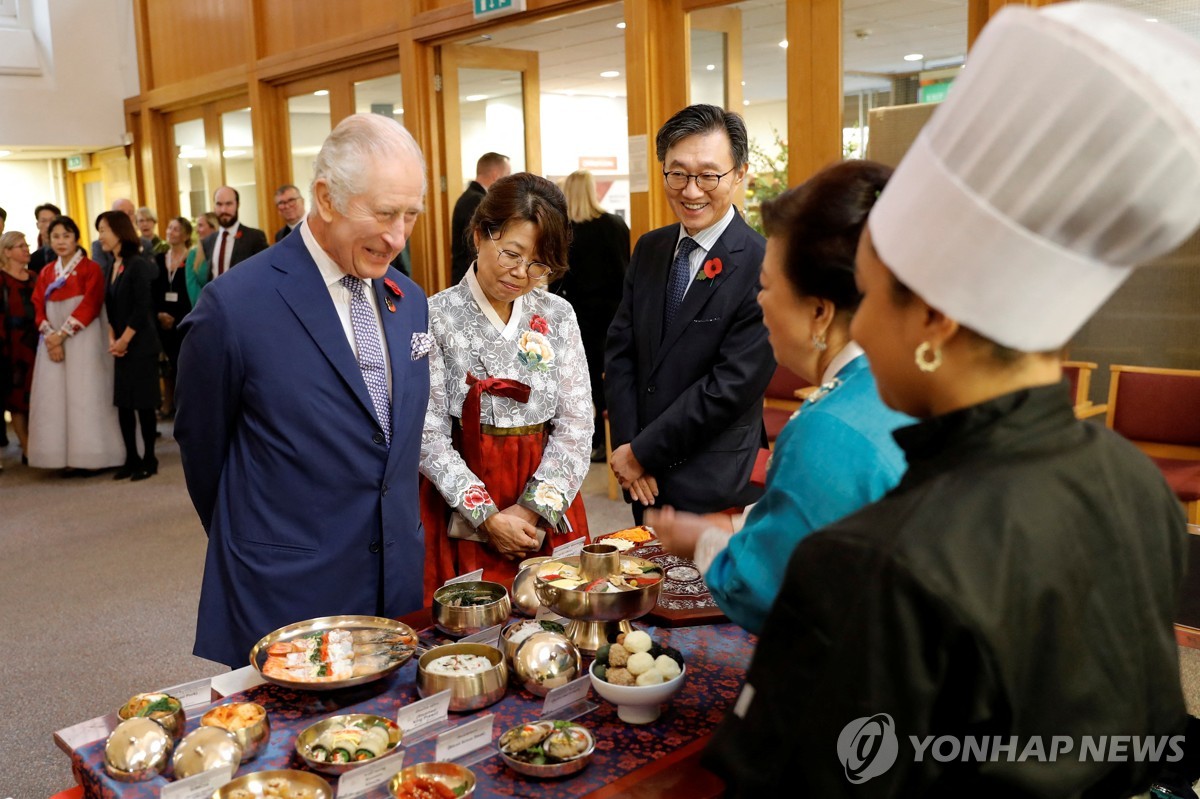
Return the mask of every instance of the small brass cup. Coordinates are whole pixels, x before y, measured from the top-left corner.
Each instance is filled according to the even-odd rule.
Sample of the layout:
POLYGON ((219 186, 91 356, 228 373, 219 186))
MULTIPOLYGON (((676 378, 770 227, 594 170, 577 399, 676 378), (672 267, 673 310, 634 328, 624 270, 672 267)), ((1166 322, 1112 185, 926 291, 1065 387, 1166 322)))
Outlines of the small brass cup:
POLYGON ((620 552, 616 547, 610 544, 591 544, 583 547, 580 556, 581 573, 584 578, 589 581, 606 578, 612 575, 621 574, 620 552))

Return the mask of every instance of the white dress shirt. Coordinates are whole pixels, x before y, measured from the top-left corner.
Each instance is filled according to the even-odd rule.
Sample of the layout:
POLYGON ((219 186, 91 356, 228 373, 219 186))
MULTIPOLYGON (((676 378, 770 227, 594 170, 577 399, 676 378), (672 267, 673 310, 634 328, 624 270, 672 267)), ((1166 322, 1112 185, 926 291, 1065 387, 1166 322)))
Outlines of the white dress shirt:
MULTIPOLYGON (((708 253, 721 237, 731 222, 736 211, 732 203, 722 218, 715 223, 691 236, 698 246, 693 250, 689 256, 690 277, 685 290, 685 295, 695 281, 702 265, 707 259, 708 253)), ((675 252, 678 252, 678 246, 682 239, 689 236, 681 223, 675 252)))
POLYGON ((234 243, 240 226, 240 221, 236 221, 230 228, 219 228, 215 242, 212 255, 210 280, 219 276, 219 262, 221 253, 222 237, 227 236, 229 240, 226 244, 225 258, 227 271, 232 260, 234 243))

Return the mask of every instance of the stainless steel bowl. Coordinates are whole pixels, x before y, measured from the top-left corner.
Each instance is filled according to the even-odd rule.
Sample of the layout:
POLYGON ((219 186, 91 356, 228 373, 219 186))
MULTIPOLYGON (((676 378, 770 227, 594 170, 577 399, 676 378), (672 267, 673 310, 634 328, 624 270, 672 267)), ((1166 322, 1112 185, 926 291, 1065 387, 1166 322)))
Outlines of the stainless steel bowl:
POLYGON ((536 566, 549 560, 548 556, 539 556, 522 561, 517 574, 513 581, 511 592, 511 599, 514 611, 528 617, 534 617, 541 605, 538 599, 534 585, 536 574, 536 566))
POLYGON ((511 603, 507 589, 502 584, 488 581, 471 581, 442 586, 433 593, 432 618, 437 629, 449 635, 458 636, 471 635, 504 622, 510 615, 511 603), (463 593, 490 597, 490 601, 484 604, 467 606, 454 606, 447 603, 452 596, 463 593))
MULTIPOLYGON (((567 619, 593 621, 617 621, 638 618, 650 612, 656 606, 662 587, 662 578, 648 586, 608 593, 598 593, 575 589, 565 589, 554 586, 537 576, 535 580, 535 589, 540 603, 567 619)), ((631 560, 645 567, 654 567, 662 574, 661 567, 651 561, 622 554, 621 561, 631 560)), ((578 566, 580 558, 558 558, 556 562, 578 566)))
POLYGON ((419 658, 416 684, 420 696, 426 697, 450 688, 451 694, 449 709, 456 712, 480 709, 498 701, 505 695, 508 673, 503 654, 497 647, 476 643, 455 643, 433 648, 419 658), (430 674, 427 669, 430 663, 441 657, 456 654, 471 654, 486 657, 492 664, 492 669, 475 674, 453 675, 430 674))
POLYGON ((405 767, 393 777, 389 784, 389 790, 393 797, 400 799, 407 799, 408 794, 403 792, 404 784, 417 778, 424 778, 441 782, 454 791, 459 799, 465 799, 473 795, 476 784, 476 777, 471 770, 452 762, 428 762, 405 767))
POLYGON ((211 709, 201 717, 201 725, 223 729, 233 735, 242 750, 240 762, 244 763, 254 759, 270 739, 271 731, 269 719, 266 709, 257 703, 249 702, 237 702, 211 709), (232 721, 223 721, 221 716, 231 712, 236 715, 232 721), (248 724, 238 720, 239 715, 242 719, 251 720, 248 724), (231 710, 221 710, 227 707, 231 710))
POLYGON ((181 703, 178 699, 162 692, 151 692, 137 694, 130 698, 118 711, 118 719, 124 720, 144 715, 138 709, 165 698, 174 704, 175 710, 155 711, 145 716, 160 724, 168 733, 171 737, 173 742, 177 743, 182 739, 186 725, 186 716, 181 703))
POLYGON ((242 760, 243 750, 232 733, 222 728, 213 726, 201 726, 185 737, 176 748, 172 760, 175 780, 184 779, 209 770, 231 766, 235 768, 242 760))
MULTIPOLYGON (((577 724, 569 725, 580 730, 587 736, 589 743, 587 749, 582 753, 573 758, 554 763, 540 765, 523 761, 506 751, 505 747, 497 746, 500 756, 508 767, 523 775, 543 779, 547 779, 565 776, 579 772, 588 765, 593 757, 596 743, 594 737, 587 728, 577 724)), ((553 721, 541 721, 537 724, 557 724, 553 721)))
POLYGON ((582 659, 580 651, 565 634, 550 632, 540 632, 534 634, 520 644, 513 660, 513 669, 518 682, 527 690, 537 696, 545 696, 553 689, 567 684, 581 673, 582 659))
MULTIPOLYGON (((212 799, 233 799, 245 791, 256 797, 264 797, 267 793, 268 786, 280 786, 307 789, 315 799, 333 799, 333 790, 328 782, 318 775, 309 772, 297 770, 266 770, 245 775, 235 779, 221 787, 212 795, 212 799)), ((273 792, 272 795, 280 795, 273 792)))
POLYGON ((174 742, 167 730, 158 722, 148 717, 133 717, 119 722, 106 741, 104 759, 106 772, 115 780, 122 782, 137 782, 154 778, 164 771, 169 761, 174 742))
POLYGON ((367 714, 346 714, 325 719, 304 729, 297 738, 295 748, 297 753, 309 768, 329 775, 340 775, 359 766, 375 762, 396 752, 402 737, 402 730, 394 720, 379 716, 367 714), (327 730, 352 724, 357 721, 364 721, 369 727, 382 723, 388 727, 389 743, 387 750, 376 758, 346 763, 335 763, 316 759, 312 752, 313 747, 327 730))

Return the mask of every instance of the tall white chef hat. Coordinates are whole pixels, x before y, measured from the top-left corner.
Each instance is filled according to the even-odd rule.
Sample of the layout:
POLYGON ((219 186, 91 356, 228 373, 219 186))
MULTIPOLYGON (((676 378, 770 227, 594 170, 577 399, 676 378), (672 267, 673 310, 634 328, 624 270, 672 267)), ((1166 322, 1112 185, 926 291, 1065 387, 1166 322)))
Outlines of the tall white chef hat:
POLYGON ((960 77, 902 161, 868 218, 874 247, 896 276, 934 307, 995 342, 1027 353, 1061 348, 1139 264, 1176 248, 1200 223, 1200 43, 1171 28, 1115 8, 1084 3, 1061 3, 1038 11, 1010 5, 995 16, 979 38, 960 77))

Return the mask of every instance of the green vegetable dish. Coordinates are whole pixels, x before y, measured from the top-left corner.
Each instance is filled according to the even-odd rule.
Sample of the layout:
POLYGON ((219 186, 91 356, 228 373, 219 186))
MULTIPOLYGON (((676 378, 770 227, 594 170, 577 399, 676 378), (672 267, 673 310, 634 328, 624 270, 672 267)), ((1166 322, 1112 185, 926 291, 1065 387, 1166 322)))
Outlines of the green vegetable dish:
POLYGON ((501 752, 516 760, 533 765, 554 765, 571 761, 585 754, 592 744, 591 734, 585 728, 568 721, 539 721, 514 727, 502 735, 498 741, 501 752))

